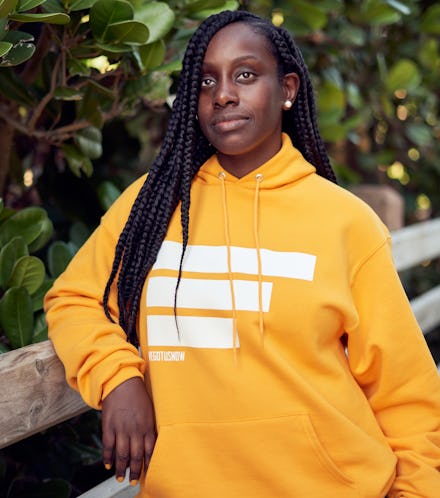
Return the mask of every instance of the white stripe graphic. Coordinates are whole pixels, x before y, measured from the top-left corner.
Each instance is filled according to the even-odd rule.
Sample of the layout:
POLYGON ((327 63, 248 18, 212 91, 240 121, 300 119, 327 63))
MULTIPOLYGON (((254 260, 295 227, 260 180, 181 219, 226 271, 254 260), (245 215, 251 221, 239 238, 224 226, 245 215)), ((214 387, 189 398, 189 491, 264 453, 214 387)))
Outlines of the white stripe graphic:
MULTIPOLYGON (((230 318, 179 316, 177 318, 179 327, 180 339, 177 331, 174 316, 148 315, 147 320, 148 346, 152 347, 183 347, 217 349, 233 349, 233 320, 230 318)), ((236 347, 239 347, 238 337, 236 347)))
MULTIPOLYGON (((177 307, 182 308, 217 310, 232 310, 232 303, 229 280, 211 280, 182 278, 177 295, 177 307)), ((147 306, 174 307, 174 301, 177 278, 169 277, 151 277, 148 284, 147 293, 147 306)), ((254 311, 259 311, 258 282, 239 280, 233 280, 235 299, 235 310, 254 311)), ((262 282, 262 309, 265 313, 269 311, 272 287, 272 282, 262 282)))
MULTIPOLYGON (((286 252, 261 249, 262 273, 265 276, 283 277, 311 281, 313 280, 316 261, 316 255, 297 252, 286 252)), ((183 264, 183 271, 205 273, 227 273, 227 246, 211 246, 195 245, 187 247, 183 264)), ((256 249, 231 246, 231 266, 233 272, 256 275, 258 274, 258 265, 256 249)), ((164 241, 152 270, 165 269, 178 270, 181 254, 182 246, 179 242, 164 241)))

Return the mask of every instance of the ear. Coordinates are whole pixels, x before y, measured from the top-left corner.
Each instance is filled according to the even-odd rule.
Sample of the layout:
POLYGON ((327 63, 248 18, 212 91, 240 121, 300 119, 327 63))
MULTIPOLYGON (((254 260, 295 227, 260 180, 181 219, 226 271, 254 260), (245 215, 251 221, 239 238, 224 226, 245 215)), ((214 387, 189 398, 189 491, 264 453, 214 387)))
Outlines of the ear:
POLYGON ((299 77, 296 73, 292 72, 284 75, 283 78, 283 90, 284 98, 292 103, 294 102, 298 93, 300 85, 300 81, 299 77))

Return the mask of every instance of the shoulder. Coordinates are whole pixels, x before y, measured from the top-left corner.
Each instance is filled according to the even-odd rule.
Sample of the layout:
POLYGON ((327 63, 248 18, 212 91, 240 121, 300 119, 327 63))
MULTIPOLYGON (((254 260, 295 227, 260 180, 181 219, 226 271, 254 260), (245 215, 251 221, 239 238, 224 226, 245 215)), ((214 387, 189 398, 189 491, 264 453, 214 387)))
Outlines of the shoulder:
POLYGON ((390 232, 375 211, 364 201, 348 190, 314 174, 310 184, 310 192, 313 192, 310 203, 310 210, 314 212, 313 223, 319 227, 320 236, 325 238, 329 244, 333 243, 337 245, 351 264, 355 266, 361 261, 373 254, 381 247, 390 244, 390 232))
POLYGON ((317 175, 313 175, 315 183, 314 189, 324 209, 328 210, 329 216, 337 217, 341 223, 345 224, 353 228, 361 223, 364 229, 367 226, 384 234, 389 235, 388 230, 376 212, 363 200, 347 189, 323 178, 317 175))
POLYGON ((115 201, 102 218, 101 225, 104 225, 111 230, 121 231, 129 215, 138 194, 145 182, 148 175, 144 174, 127 187, 115 201))

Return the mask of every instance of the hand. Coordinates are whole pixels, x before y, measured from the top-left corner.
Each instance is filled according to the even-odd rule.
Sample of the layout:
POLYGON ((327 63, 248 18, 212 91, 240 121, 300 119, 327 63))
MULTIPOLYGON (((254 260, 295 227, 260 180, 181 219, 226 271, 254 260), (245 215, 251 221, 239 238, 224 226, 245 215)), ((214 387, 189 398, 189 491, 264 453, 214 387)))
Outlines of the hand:
POLYGON ((130 483, 137 484, 143 466, 146 471, 152 454, 156 438, 156 434, 153 405, 143 381, 140 377, 135 377, 125 381, 108 394, 103 401, 102 410, 102 427, 103 461, 106 468, 110 468, 114 461, 116 478, 121 482, 125 476, 126 469, 130 467, 130 483))

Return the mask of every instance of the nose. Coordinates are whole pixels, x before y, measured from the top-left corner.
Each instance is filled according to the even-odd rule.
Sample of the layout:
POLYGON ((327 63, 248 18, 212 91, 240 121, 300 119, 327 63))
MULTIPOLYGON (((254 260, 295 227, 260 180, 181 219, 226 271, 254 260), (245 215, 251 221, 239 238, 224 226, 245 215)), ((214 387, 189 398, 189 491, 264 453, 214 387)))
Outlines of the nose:
POLYGON ((214 94, 214 106, 223 107, 230 105, 235 105, 238 103, 239 99, 237 91, 233 82, 223 77, 217 84, 214 94))

